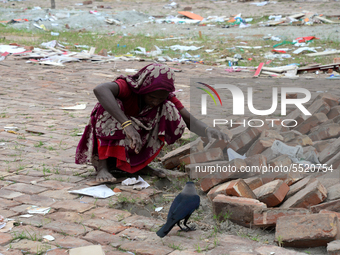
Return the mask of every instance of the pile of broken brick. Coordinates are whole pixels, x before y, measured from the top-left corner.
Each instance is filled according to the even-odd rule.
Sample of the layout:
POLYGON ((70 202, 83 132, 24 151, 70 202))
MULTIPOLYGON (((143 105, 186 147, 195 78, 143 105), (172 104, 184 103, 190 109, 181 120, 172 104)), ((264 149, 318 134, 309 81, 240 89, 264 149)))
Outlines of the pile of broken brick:
POLYGON ((229 130, 233 136, 230 142, 216 141, 208 143, 204 138, 200 138, 173 151, 164 156, 161 160, 165 168, 171 169, 181 164, 185 164, 185 169, 191 179, 197 179, 200 186, 212 202, 214 214, 222 220, 228 219, 244 226, 275 227, 275 236, 278 243, 287 246, 303 247, 328 246, 329 251, 334 249, 340 252, 340 241, 336 241, 340 236, 340 226, 338 217, 340 216, 340 98, 330 93, 324 93, 318 95, 307 109, 312 115, 304 116, 298 108, 287 115, 285 119, 294 119, 298 125, 293 128, 278 126, 246 127, 240 126, 229 130), (279 154, 273 150, 273 145, 280 143, 292 149, 300 148, 305 155, 311 152, 316 156, 315 163, 309 164, 304 161, 294 161, 289 152, 285 154, 279 154), (265 172, 241 172, 247 167, 278 167, 289 171, 265 172), (231 149, 243 156, 230 160, 225 152, 231 149), (216 166, 213 171, 206 171, 212 167, 216 166), (217 170, 224 167, 225 171, 217 170))

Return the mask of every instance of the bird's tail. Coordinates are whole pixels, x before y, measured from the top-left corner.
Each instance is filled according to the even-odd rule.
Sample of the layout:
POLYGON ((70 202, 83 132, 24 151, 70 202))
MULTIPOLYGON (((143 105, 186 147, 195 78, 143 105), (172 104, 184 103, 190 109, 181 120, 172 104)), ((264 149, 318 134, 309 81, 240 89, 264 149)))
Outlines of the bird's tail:
POLYGON ((165 236, 169 233, 176 223, 177 222, 173 223, 175 222, 167 222, 166 224, 161 227, 161 229, 159 229, 156 233, 159 237, 163 238, 165 236))

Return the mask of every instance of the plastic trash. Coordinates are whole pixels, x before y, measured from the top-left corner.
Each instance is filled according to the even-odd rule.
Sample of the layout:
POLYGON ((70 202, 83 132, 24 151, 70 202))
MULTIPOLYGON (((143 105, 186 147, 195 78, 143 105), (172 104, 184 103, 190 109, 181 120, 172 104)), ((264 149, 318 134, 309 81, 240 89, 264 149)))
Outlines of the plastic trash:
POLYGON ((124 186, 128 186, 133 185, 133 189, 141 189, 149 187, 150 185, 139 176, 138 175, 138 179, 134 178, 135 177, 131 178, 127 178, 126 180, 122 181, 122 185, 124 186))
POLYGON ((237 158, 241 159, 245 159, 246 158, 245 154, 243 155, 241 155, 234 151, 233 149, 229 148, 227 150, 228 158, 229 162, 230 161, 237 158))
POLYGON ((169 47, 171 48, 169 49, 176 51, 174 50, 187 51, 194 51, 202 48, 204 46, 199 47, 193 46, 184 46, 178 45, 174 45, 169 47))
POLYGON ((97 198, 107 198, 112 196, 116 194, 113 190, 109 188, 105 185, 101 185, 97 186, 86 188, 79 190, 75 190, 69 191, 69 193, 86 195, 91 196, 97 198))
POLYGON ((59 36, 59 33, 57 32, 51 32, 51 35, 54 36, 59 36))
POLYGON ((281 141, 275 140, 271 148, 273 152, 276 156, 279 156, 283 154, 288 155, 291 160, 295 163, 296 162, 304 157, 303 153, 303 149, 302 146, 299 145, 294 147, 292 146, 287 145, 281 141))

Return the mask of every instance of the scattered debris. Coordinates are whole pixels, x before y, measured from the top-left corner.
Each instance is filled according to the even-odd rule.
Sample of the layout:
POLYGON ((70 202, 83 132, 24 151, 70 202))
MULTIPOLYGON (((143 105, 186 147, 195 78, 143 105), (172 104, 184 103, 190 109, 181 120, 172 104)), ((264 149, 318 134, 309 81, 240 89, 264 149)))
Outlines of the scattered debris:
POLYGON ((133 177, 134 178, 129 178, 123 181, 122 180, 122 185, 128 186, 133 185, 133 189, 145 189, 149 187, 150 185, 139 176, 138 175, 138 179, 137 179, 133 177))
POLYGON ((75 190, 69 191, 69 193, 86 195, 91 196, 97 198, 107 198, 112 196, 116 194, 113 190, 109 188, 105 185, 101 185, 97 186, 86 188, 79 190, 75 190))

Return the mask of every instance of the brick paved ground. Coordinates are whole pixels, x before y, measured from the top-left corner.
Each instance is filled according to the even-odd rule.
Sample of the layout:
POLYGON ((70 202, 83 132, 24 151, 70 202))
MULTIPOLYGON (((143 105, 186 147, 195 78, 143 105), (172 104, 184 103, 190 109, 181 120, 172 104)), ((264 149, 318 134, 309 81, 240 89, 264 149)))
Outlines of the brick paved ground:
MULTIPOLYGON (((161 195, 158 191, 151 188, 142 192, 124 190, 121 198, 97 199, 70 194, 67 190, 84 188, 93 185, 94 175, 92 167, 75 165, 74 160, 75 149, 80 138, 76 133, 81 133, 87 122, 89 114, 96 102, 92 90, 96 85, 114 78, 121 73, 113 70, 114 64, 98 65, 86 62, 71 64, 64 68, 49 67, 27 64, 23 61, 16 61, 10 58, 1 64, 0 118, 0 214, 23 224, 13 227, 10 232, 0 234, 0 254, 43 254, 46 250, 48 255, 66 254, 67 249, 94 244, 101 244, 107 255, 127 254, 123 251, 129 251, 138 254, 169 254, 173 255, 202 253, 203 254, 259 254, 299 254, 279 247, 269 246, 240 237, 200 230, 187 233, 179 233, 176 228, 164 239, 157 238, 155 232, 164 221, 151 217, 148 210, 153 210, 153 200, 161 195), (19 216, 27 213, 27 208, 31 205, 52 207, 48 214, 25 218, 19 216), (74 105, 78 103, 87 103, 86 110, 70 111, 61 110, 60 107, 74 105), (131 211, 142 215, 133 214, 118 206, 123 198, 133 201, 131 211), (5 126, 19 127, 15 134, 3 130, 5 126), (56 239, 50 242, 41 237, 48 234, 56 239)), ((177 75, 178 89, 185 89, 178 96, 189 107, 188 94, 189 77, 198 73, 204 74, 207 67, 183 65, 183 72, 177 75)), ((139 68, 146 64, 142 62, 121 62, 116 64, 116 69, 139 68)), ((220 71, 213 71, 212 76, 221 76, 220 71)), ((153 181, 152 177, 146 177, 149 182, 153 181)))

